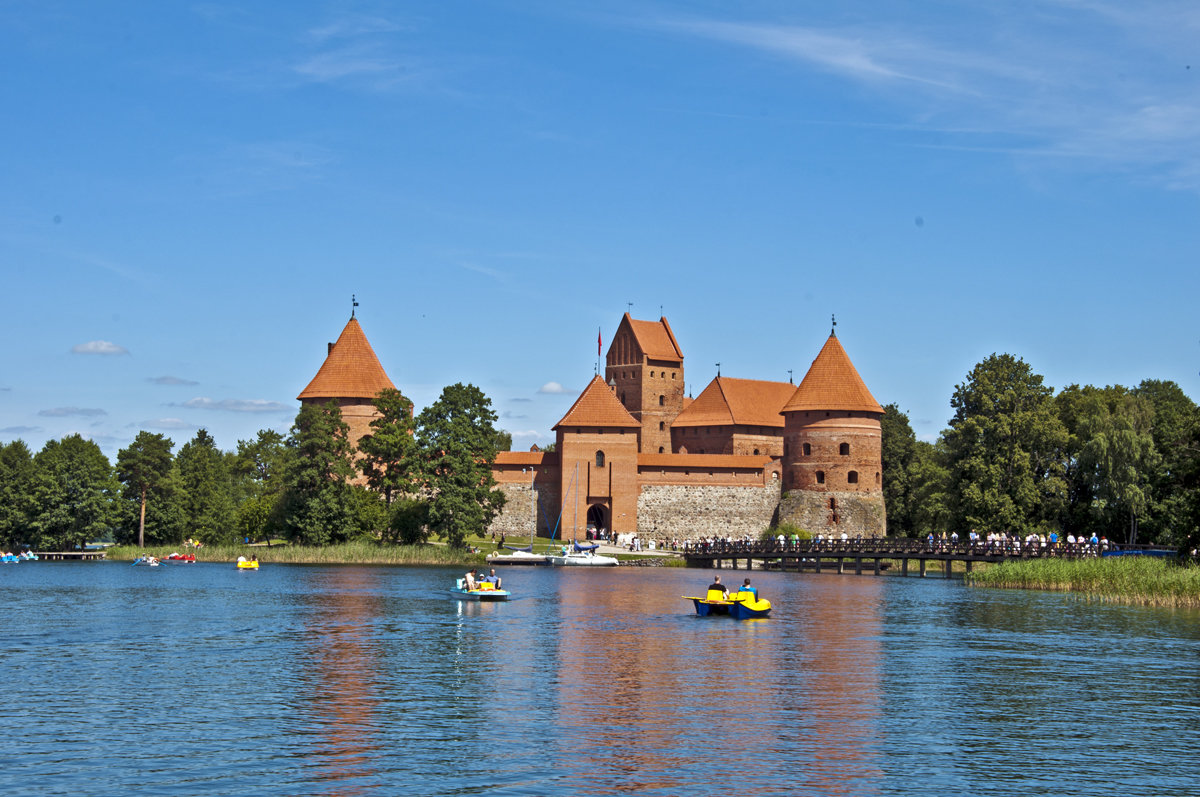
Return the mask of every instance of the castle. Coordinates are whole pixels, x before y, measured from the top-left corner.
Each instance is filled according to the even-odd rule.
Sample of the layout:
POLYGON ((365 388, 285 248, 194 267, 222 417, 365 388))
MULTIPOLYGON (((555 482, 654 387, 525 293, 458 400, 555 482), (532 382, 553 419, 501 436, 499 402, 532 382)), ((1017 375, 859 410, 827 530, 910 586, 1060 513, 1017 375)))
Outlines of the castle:
MULTIPOLYGON (((789 523, 822 535, 883 536, 886 522, 882 491, 881 418, 883 413, 832 331, 800 384, 716 377, 694 400, 684 397, 684 356, 667 320, 635 320, 626 312, 610 342, 604 376, 596 375, 557 424, 554 451, 499 452, 491 472, 508 501, 490 530, 516 537, 529 533, 535 522, 540 534, 559 526, 561 536, 583 538, 586 527, 661 539, 692 539, 705 536, 754 537, 777 523, 789 523)), ((337 401, 354 442, 369 432, 375 394, 393 386, 353 315, 314 378, 298 397, 302 403, 337 401)))

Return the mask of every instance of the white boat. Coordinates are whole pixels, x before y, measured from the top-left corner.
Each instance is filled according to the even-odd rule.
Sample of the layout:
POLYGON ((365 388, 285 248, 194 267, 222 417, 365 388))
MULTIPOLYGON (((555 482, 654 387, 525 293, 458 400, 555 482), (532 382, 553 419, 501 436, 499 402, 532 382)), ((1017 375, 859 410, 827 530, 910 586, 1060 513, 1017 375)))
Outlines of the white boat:
POLYGON ((535 554, 529 551, 513 549, 507 554, 501 554, 497 552, 488 555, 486 559, 489 564, 512 565, 545 565, 549 564, 547 556, 540 554, 535 554))
POLYGON ((587 546, 574 543, 571 549, 565 550, 559 555, 547 555, 546 559, 554 566, 617 566, 618 560, 614 557, 595 553, 596 545, 587 546))

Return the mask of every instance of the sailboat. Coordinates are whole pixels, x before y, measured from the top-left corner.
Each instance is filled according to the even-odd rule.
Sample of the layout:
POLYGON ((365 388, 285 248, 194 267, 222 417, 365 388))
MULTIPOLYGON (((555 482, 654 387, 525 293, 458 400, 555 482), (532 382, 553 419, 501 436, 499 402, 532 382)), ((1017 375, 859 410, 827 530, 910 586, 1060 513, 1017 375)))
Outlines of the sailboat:
MULTIPOLYGON (((545 557, 552 566, 617 566, 618 560, 614 557, 595 553, 599 546, 595 543, 580 544, 575 537, 577 533, 578 505, 575 501, 575 512, 573 530, 573 539, 570 547, 564 544, 561 549, 561 555, 550 554, 545 557)), ((578 463, 576 463, 575 471, 568 494, 574 498, 574 490, 577 483, 578 473, 578 463)))
POLYGON ((545 565, 549 564, 547 556, 533 553, 533 546, 537 525, 537 496, 536 491, 531 489, 534 505, 534 517, 530 535, 530 541, 527 547, 520 548, 508 545, 502 546, 511 553, 505 554, 495 551, 487 555, 486 560, 490 565, 545 565))

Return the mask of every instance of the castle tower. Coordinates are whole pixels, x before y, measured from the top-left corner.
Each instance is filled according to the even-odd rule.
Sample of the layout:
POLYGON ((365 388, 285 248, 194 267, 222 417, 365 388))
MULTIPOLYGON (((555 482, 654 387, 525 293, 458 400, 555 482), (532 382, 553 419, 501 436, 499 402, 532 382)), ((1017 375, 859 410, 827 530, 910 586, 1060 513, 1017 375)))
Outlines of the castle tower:
POLYGON ((637 531, 638 461, 638 431, 641 425, 622 405, 611 387, 597 374, 554 429, 560 465, 561 525, 560 538, 570 539, 574 530, 582 540, 588 524, 617 533, 637 531))
POLYGON ((381 390, 394 387, 380 363, 353 314, 336 342, 328 344, 327 357, 314 378, 297 398, 304 404, 322 404, 335 400, 342 412, 343 419, 350 427, 349 440, 355 447, 359 439, 371 431, 369 424, 378 415, 372 401, 381 390))
POLYGON ((640 426, 639 443, 641 453, 671 453, 671 423, 682 410, 684 402, 684 382, 683 355, 666 319, 662 317, 656 322, 635 320, 626 312, 614 336, 606 357, 605 382, 612 386, 619 401, 640 426))
POLYGON ((784 409, 784 497, 780 506, 780 519, 816 533, 857 536, 883 536, 887 525, 881 483, 881 421, 883 409, 872 396, 833 331, 784 409))

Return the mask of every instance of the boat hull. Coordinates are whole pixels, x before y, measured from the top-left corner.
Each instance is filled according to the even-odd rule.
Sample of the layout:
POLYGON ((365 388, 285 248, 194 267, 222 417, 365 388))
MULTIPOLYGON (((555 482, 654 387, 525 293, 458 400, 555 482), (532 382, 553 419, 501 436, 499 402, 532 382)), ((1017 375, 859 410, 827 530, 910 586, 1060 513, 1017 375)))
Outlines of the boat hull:
POLYGON ((604 555, 594 554, 580 554, 571 553, 564 555, 552 555, 545 557, 552 566, 567 566, 608 567, 616 566, 619 562, 616 558, 604 555))
POLYGON ((459 588, 453 588, 448 591, 454 596, 461 600, 466 600, 486 602, 494 602, 507 601, 511 594, 505 590, 473 590, 471 591, 459 588))
POLYGON ((486 558, 489 565, 521 565, 544 566, 549 564, 546 556, 521 552, 517 552, 510 555, 490 555, 486 558))

